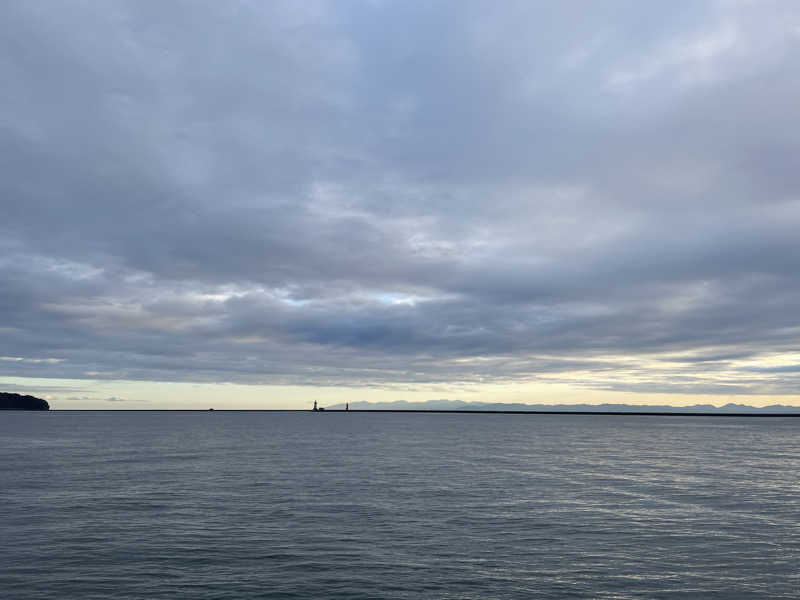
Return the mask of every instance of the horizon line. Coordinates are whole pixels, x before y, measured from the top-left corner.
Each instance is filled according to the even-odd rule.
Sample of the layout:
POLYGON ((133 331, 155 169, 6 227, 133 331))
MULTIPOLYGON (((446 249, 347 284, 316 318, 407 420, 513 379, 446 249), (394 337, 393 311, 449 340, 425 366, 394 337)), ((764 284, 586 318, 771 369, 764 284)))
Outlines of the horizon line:
POLYGON ((504 414, 527 415, 592 415, 615 416, 670 416, 693 417, 800 417, 800 412, 706 412, 668 411, 597 411, 585 410, 577 411, 539 410, 474 410, 440 409, 326 409, 315 411, 311 409, 230 409, 226 408, 188 409, 85 409, 57 409, 52 408, 43 411, 29 410, 9 410, 9 412, 37 412, 41 413, 64 412, 224 412, 274 412, 317 413, 421 413, 450 414, 504 414))

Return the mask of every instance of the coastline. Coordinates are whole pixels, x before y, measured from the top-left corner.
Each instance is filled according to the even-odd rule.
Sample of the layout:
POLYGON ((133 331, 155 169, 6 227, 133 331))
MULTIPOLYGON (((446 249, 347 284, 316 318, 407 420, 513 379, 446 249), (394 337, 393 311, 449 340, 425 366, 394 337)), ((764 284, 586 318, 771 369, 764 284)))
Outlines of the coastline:
MULTIPOLYGON (((308 409, 192 409, 51 409, 47 412, 196 412, 204 413, 235 412, 313 413, 332 413, 336 414, 351 413, 379 413, 396 414, 400 413, 427 414, 474 414, 553 415, 598 416, 653 416, 698 417, 722 417, 769 418, 800 417, 800 412, 771 412, 767 413, 711 412, 647 411, 560 411, 495 410, 422 409, 327 409, 323 411, 315 411, 308 409)), ((31 412, 21 410, 17 412, 31 412)))

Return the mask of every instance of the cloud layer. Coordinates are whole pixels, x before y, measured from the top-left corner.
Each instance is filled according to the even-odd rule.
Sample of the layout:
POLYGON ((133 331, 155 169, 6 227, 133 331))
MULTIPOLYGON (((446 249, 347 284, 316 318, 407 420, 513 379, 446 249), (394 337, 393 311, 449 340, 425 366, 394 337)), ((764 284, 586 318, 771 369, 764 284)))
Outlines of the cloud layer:
POLYGON ((0 375, 47 377, 379 386, 392 383, 521 381, 557 381, 598 389, 681 393, 796 394, 800 383, 800 129, 796 126, 800 79, 800 6, 793 2, 714 2, 656 6, 650 3, 322 2, 143 2, 8 3, 0 11, 0 75, 5 84, 0 104, 0 375))

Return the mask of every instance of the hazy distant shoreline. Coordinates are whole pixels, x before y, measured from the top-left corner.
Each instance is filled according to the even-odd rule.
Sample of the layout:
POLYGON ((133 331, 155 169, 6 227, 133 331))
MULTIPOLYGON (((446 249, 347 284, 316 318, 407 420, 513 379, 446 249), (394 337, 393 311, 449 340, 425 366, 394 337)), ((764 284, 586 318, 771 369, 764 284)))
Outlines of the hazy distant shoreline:
MULTIPOLYGON (((353 411, 454 412, 492 412, 518 414, 528 413, 547 414, 655 414, 726 415, 800 414, 800 406, 776 405, 757 407, 741 404, 729 403, 719 407, 711 404, 698 404, 686 406, 610 404, 593 405, 589 404, 539 404, 467 402, 452 400, 437 400, 426 402, 351 402, 349 408, 353 411)), ((327 410, 345 410, 345 404, 338 404, 327 407, 327 410)))
MULTIPOLYGON (((455 400, 434 400, 425 402, 409 402, 405 401, 383 402, 358 401, 349 403, 349 412, 435 413, 498 414, 569 414, 584 415, 721 416, 800 416, 800 406, 782 405, 778 404, 761 407, 731 403, 720 406, 709 404, 698 404, 685 406, 610 404, 534 404, 467 402, 455 400)), ((218 411, 241 412, 251 411, 270 412, 309 412, 312 407, 296 409, 244 409, 216 407, 185 409, 154 408, 138 409, 81 409, 50 407, 46 401, 32 396, 22 396, 18 394, 0 393, 0 408, 8 410, 114 411, 123 412, 177 412, 218 411)), ((348 407, 343 403, 321 407, 327 412, 345 412, 348 407)))
POLYGON ((719 410, 715 412, 661 411, 651 410, 647 411, 567 410, 497 410, 443 409, 359 409, 329 408, 319 412, 315 412, 309 409, 190 409, 62 409, 49 412, 106 412, 110 413, 133 412, 145 413, 150 412, 184 413, 257 412, 284 413, 341 414, 357 413, 382 414, 453 414, 494 415, 505 414, 537 416, 535 415, 613 416, 646 416, 711 417, 800 417, 800 411, 795 407, 787 407, 793 410, 783 411, 768 411, 764 409, 757 409, 752 412, 726 412, 719 410))

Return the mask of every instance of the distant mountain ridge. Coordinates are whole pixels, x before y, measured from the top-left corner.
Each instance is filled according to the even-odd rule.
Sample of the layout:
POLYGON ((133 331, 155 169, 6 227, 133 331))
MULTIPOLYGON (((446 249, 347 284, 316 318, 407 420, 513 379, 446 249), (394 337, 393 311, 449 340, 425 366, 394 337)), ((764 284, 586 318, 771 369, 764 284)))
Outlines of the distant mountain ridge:
MULTIPOLYGON (((792 406, 776 404, 763 407, 757 407, 741 404, 731 403, 718 407, 711 404, 699 404, 688 406, 615 404, 535 404, 468 402, 457 400, 433 400, 421 402, 395 401, 391 402, 370 402, 364 401, 352 402, 348 405, 353 410, 441 410, 512 411, 563 411, 586 412, 662 412, 685 413, 800 413, 800 406, 792 406)), ((331 410, 345 409, 344 403, 327 407, 331 410)))
POLYGON ((8 393, 0 392, 0 410, 49 410, 49 405, 47 401, 43 399, 28 395, 22 395, 14 393, 8 393))

